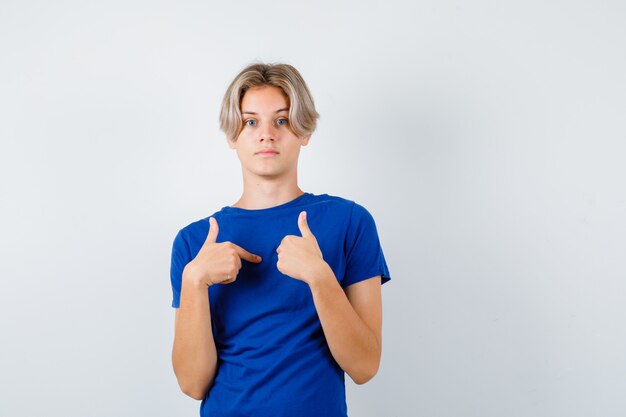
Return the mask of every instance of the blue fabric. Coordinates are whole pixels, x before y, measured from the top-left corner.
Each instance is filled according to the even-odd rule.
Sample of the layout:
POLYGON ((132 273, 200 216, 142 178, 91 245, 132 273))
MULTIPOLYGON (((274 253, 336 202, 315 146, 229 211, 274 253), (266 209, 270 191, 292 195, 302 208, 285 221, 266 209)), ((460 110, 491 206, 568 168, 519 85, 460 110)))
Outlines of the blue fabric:
MULTIPOLYGON (((225 207, 212 215, 219 223, 218 242, 230 241, 263 258, 259 265, 243 260, 236 282, 224 285, 213 285, 208 289, 213 332, 218 354, 218 370, 212 386, 201 405, 201 416, 214 417, 347 416, 343 370, 336 363, 327 345, 308 285, 278 272, 276 249, 286 235, 300 236, 297 221, 300 212, 306 209, 308 225, 318 241, 324 260, 330 265, 342 288, 381 274, 381 283, 387 282, 390 278, 373 217, 365 208, 352 201, 327 194, 317 195, 306 193, 289 202, 272 208, 253 210, 225 207)), ((196 256, 207 236, 209 225, 208 217, 190 224, 179 231, 173 243, 171 270, 173 297, 172 307, 179 307, 183 267, 196 256)))

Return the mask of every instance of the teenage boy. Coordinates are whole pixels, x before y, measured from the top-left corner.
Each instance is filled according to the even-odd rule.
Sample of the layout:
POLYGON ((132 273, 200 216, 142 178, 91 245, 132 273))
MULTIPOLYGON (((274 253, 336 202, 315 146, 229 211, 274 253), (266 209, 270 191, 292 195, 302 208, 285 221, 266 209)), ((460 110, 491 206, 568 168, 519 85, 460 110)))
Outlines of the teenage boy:
POLYGON ((344 379, 344 371, 358 384, 367 383, 376 373, 380 363, 382 316, 381 285, 390 278, 373 217, 360 204, 335 196, 304 192, 298 187, 297 170, 300 148, 308 144, 319 116, 308 88, 297 69, 287 64, 253 64, 242 70, 228 87, 222 103, 220 122, 230 147, 236 151, 241 164, 244 191, 237 202, 181 229, 174 239, 171 265, 172 305, 176 310, 172 363, 179 385, 185 394, 201 401, 201 416, 222 417, 248 416, 261 417, 294 417, 347 416, 344 379))

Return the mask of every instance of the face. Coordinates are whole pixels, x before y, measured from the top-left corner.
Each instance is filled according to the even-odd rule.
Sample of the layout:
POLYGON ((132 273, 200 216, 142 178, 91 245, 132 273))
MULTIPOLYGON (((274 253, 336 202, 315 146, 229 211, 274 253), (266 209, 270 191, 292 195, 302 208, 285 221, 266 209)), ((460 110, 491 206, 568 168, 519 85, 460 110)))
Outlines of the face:
POLYGON ((279 88, 271 86, 261 86, 248 89, 241 101, 241 110, 243 121, 243 128, 236 141, 229 142, 229 146, 236 150, 241 163, 244 175, 249 175, 272 179, 285 178, 296 174, 300 147, 308 144, 310 136, 298 138, 289 127, 289 105, 288 98, 279 88))

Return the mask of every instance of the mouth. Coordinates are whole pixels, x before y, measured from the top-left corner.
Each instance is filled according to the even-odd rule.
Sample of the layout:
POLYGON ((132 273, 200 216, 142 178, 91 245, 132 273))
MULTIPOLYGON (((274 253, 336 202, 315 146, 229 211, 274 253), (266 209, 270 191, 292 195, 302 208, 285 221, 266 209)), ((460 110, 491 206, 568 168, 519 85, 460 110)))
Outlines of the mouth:
POLYGON ((269 150, 264 150, 266 151, 261 151, 256 153, 256 155, 263 156, 273 156, 278 154, 278 152, 277 151, 269 150))

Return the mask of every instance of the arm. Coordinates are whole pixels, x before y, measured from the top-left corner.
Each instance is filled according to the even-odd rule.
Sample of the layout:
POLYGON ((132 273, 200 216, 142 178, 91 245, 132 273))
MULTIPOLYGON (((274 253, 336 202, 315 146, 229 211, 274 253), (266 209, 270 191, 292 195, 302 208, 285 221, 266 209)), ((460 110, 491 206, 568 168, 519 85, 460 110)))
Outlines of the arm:
POLYGON ((311 279, 309 283, 318 315, 328 344, 333 356, 342 369, 358 384, 363 384, 370 380, 377 372, 380 362, 382 343, 382 306, 380 276, 375 277, 350 285, 344 291, 339 284, 331 268, 324 262, 320 267, 315 279, 311 279))
POLYGON ((172 354, 173 367, 181 390, 187 395, 198 400, 203 400, 210 387, 217 371, 217 353, 211 326, 211 314, 207 290, 210 285, 231 283, 235 281, 238 273, 242 266, 241 259, 256 263, 261 262, 261 258, 230 242, 216 242, 219 230, 216 218, 209 218, 210 227, 206 240, 194 259, 183 268, 181 282, 180 307, 176 310, 174 344, 172 354))
POLYGON ((187 267, 183 273, 180 308, 176 309, 174 344, 172 354, 172 360, 174 371, 181 389, 185 394, 195 399, 200 400, 204 398, 213 380, 216 371, 217 361, 217 355, 211 327, 211 318, 206 285, 201 283, 195 284, 189 277, 187 267))
POLYGON ((301 212, 297 222, 303 237, 289 235, 284 238, 277 249, 278 257, 277 268, 284 274, 307 283, 311 290, 315 306, 328 344, 333 356, 342 369, 359 385, 368 381, 376 374, 380 362, 381 348, 382 308, 380 275, 349 285, 345 291, 340 286, 331 268, 324 260, 316 239, 308 226, 305 212, 301 212))

